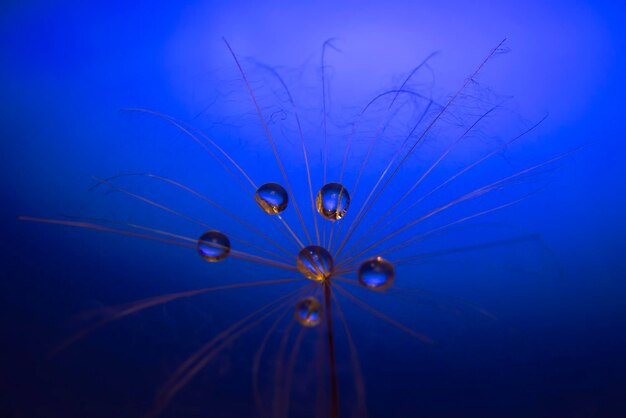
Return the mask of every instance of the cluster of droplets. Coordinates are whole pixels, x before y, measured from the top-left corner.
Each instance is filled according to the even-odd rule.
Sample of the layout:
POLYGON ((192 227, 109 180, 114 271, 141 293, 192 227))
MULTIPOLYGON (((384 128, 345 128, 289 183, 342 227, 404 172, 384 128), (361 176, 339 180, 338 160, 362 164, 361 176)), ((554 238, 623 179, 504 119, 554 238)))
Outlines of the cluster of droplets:
MULTIPOLYGON (((332 256, 325 248, 314 245, 303 248, 296 257, 296 268, 308 279, 319 282, 323 282, 331 277, 334 265, 332 256)), ((317 194, 315 204, 317 212, 325 219, 333 222, 341 219, 345 216, 350 205, 350 194, 344 186, 338 183, 328 183, 321 188, 317 194)), ((395 279, 395 270, 393 264, 380 257, 374 257, 363 262, 358 270, 358 282, 366 288, 377 291, 382 291, 391 287, 395 279)), ((288 192, 278 183, 267 183, 257 188, 254 198, 256 202, 265 213, 271 215, 278 215, 287 208, 289 201, 288 192)), ((205 233, 198 239, 197 248, 201 257, 208 262, 217 262, 226 258, 231 251, 230 242, 227 236, 221 232, 212 230, 205 233)), ((322 309, 319 301, 313 297, 307 297, 297 302, 295 310, 295 317, 302 326, 309 327, 316 327, 321 321, 322 309)))

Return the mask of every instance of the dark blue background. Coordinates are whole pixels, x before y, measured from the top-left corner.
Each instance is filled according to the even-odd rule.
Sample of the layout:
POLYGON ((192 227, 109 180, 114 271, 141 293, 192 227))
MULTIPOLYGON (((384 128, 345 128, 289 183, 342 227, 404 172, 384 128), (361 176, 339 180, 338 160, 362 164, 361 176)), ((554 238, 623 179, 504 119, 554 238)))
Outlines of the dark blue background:
MULTIPOLYGON (((195 237, 204 230, 102 187, 89 191, 94 179, 126 172, 156 172, 193 186, 280 238, 250 200, 209 156, 169 126, 150 117, 120 112, 123 107, 143 107, 168 113, 206 131, 241 163, 257 182, 283 181, 232 59, 220 38, 226 37, 240 56, 275 133, 277 144, 311 226, 303 166, 291 109, 276 82, 259 62, 280 70, 296 98, 311 149, 315 188, 321 187, 321 98, 320 57, 323 41, 332 37, 339 51, 328 52, 330 169, 335 178, 351 120, 374 95, 397 87, 410 70, 433 51, 441 51, 411 87, 443 103, 503 37, 510 52, 493 58, 463 101, 432 138, 453 138, 445 132, 491 103, 507 108, 441 168, 445 176, 548 114, 549 118, 503 157, 463 182, 466 190, 582 145, 587 147, 564 160, 541 181, 541 191, 523 203, 482 219, 479 225, 414 249, 415 254, 537 232, 543 239, 442 258, 398 271, 397 285, 441 293, 430 308, 387 295, 357 294, 384 312, 434 338, 438 344, 426 347, 342 299, 363 363, 370 416, 476 417, 626 417, 626 286, 624 282, 625 174, 623 97, 626 71, 624 7, 615 1, 555 2, 210 2, 24 2, 3 3, 0 19, 0 107, 0 194, 1 312, 0 415, 22 417, 137 417, 148 411, 156 391, 180 362, 218 331, 294 286, 241 290, 168 305, 110 325, 57 356, 48 355, 54 346, 81 325, 70 320, 79 312, 165 293, 224 283, 290 277, 286 273, 230 259, 220 265, 206 265, 193 252, 125 237, 17 221, 19 215, 51 217, 62 215, 92 216, 145 224, 195 237), (467 299, 497 315, 498 321, 488 321, 453 298, 467 299)), ((270 323, 264 324, 222 356, 177 397, 165 416, 250 416, 253 412, 250 384, 251 359, 270 323)), ((142 179, 122 179, 118 184, 184 209, 237 236, 248 232, 183 194, 142 179)), ((379 204, 388 206, 441 151, 433 139, 409 160, 379 204)), ((363 180, 369 187, 410 127, 409 119, 390 128, 363 180)), ((338 331, 344 416, 348 416, 354 396, 345 335, 338 331)), ((303 367, 294 377, 294 391, 305 400, 308 385, 303 367)), ((487 198, 474 212, 507 200, 487 198)), ((369 142, 360 139, 354 151, 362 156, 369 142)), ((377 125, 370 119, 362 125, 371 136, 377 125)), ((447 191, 442 199, 458 197, 461 188, 447 191)), ((293 415, 312 416, 295 405, 293 415)), ((531 183, 512 197, 535 189, 531 183)), ((298 224, 292 210, 287 216, 293 226, 298 224)), ((358 165, 349 166, 351 184, 358 165)), ((300 362, 313 362, 304 351, 300 362)))

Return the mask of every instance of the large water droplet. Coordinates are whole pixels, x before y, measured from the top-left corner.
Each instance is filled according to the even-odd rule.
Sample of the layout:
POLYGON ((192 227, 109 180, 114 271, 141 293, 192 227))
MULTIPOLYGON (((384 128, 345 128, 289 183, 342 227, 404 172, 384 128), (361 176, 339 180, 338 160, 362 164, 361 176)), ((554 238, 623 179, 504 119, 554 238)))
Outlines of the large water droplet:
POLYGON ((302 249, 297 256, 297 268, 304 276, 312 280, 321 281, 330 276, 333 266, 333 259, 329 252, 325 249, 319 246, 309 246, 302 249))
POLYGON ((384 290, 389 288, 393 284, 395 277, 395 270, 393 265, 388 261, 380 257, 376 257, 367 260, 361 264, 358 273, 358 279, 361 284, 369 289, 378 290, 384 290))
POLYGON ((275 183, 266 183, 258 188, 255 195, 255 200, 260 207, 268 214, 277 214, 285 210, 288 204, 288 195, 284 188, 280 185, 275 183))
POLYGON ((212 262, 217 262, 223 260, 230 252, 230 241, 226 235, 218 231, 208 231, 199 238, 197 244, 197 249, 201 257, 207 261, 212 262))
POLYGON ((316 199, 316 207, 319 214, 325 218, 333 221, 338 220, 344 217, 350 204, 350 195, 345 187, 338 183, 328 183, 319 190, 316 199))

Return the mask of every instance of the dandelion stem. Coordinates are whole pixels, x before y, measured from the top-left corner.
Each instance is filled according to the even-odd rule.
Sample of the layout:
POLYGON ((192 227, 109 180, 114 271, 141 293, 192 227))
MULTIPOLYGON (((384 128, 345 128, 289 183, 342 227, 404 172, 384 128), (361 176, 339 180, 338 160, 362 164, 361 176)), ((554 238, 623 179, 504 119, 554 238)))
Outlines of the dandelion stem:
POLYGON ((331 395, 330 418, 339 418, 339 395, 338 380, 336 366, 336 360, 333 329, 332 324, 331 297, 331 287, 327 280, 324 283, 324 297, 325 313, 327 324, 327 332, 329 355, 329 363, 330 381, 331 395))

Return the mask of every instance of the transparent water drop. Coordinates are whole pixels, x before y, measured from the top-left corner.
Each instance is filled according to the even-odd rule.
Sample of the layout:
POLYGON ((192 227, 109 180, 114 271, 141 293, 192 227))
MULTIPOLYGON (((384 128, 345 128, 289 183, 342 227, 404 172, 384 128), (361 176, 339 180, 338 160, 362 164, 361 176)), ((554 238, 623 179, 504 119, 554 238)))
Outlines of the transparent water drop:
POLYGON ((322 247, 318 246, 309 246, 302 249, 297 256, 297 268, 304 276, 312 280, 321 281, 330 276, 333 266, 333 261, 332 257, 328 251, 322 247))
POLYGON ((361 264, 358 273, 358 281, 364 286, 370 289, 378 291, 388 289, 393 283, 395 279, 395 270, 393 264, 386 260, 380 257, 376 257, 367 260, 361 264))
POLYGON ((230 241, 226 235, 218 231, 213 230, 205 233, 198 239, 197 245, 197 249, 201 257, 205 260, 211 262, 217 262, 222 260, 227 257, 230 252, 230 241))
POLYGON ((350 204, 350 195, 345 187, 338 183, 328 183, 321 188, 318 193, 316 199, 316 207, 319 214, 323 217, 329 220, 334 221, 338 220, 344 217, 350 204))
POLYGON ((268 214, 277 214, 285 210, 288 204, 288 195, 285 189, 280 185, 276 183, 266 183, 258 188, 255 194, 255 200, 262 210, 268 214))
POLYGON ((300 324, 306 327, 314 327, 318 325, 321 321, 322 315, 321 310, 321 306, 318 300, 313 297, 308 297, 299 301, 296 306, 295 311, 295 316, 300 324))

